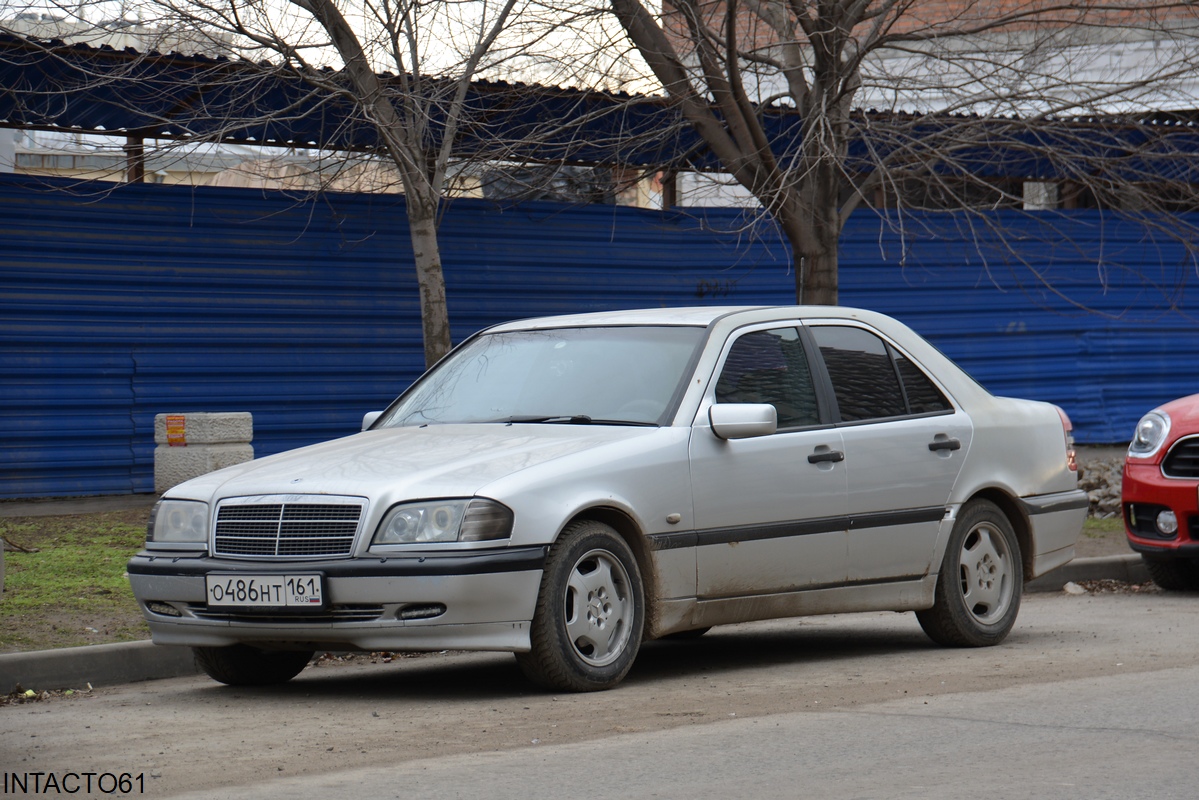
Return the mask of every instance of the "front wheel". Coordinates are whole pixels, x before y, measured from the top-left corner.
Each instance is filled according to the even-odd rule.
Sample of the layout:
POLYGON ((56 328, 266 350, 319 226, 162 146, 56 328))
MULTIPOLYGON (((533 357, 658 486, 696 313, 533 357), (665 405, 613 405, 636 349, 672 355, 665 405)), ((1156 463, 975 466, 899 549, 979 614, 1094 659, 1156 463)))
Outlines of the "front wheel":
POLYGON ((264 650, 241 644, 223 647, 192 647, 196 665, 212 679, 225 684, 237 686, 261 686, 285 683, 300 673, 311 659, 314 651, 296 651, 264 650))
POLYGON ((1188 592, 1199 591, 1199 559, 1181 558, 1174 558, 1164 559, 1142 555, 1142 560, 1155 584, 1163 590, 1188 592))
POLYGON ((937 580, 933 608, 917 612, 918 622, 932 640, 942 645, 978 647, 999 644, 1008 635, 1017 617, 1023 588, 1023 572, 1018 543, 1009 520, 995 504, 985 500, 976 500, 964 505, 956 519, 937 580))
POLYGON ((644 622, 644 591, 638 565, 627 543, 610 527, 597 521, 586 520, 570 524, 549 551, 531 629, 531 652, 515 654, 520 668, 529 679, 547 688, 570 691, 592 691, 610 688, 620 682, 630 669, 642 641, 644 622))

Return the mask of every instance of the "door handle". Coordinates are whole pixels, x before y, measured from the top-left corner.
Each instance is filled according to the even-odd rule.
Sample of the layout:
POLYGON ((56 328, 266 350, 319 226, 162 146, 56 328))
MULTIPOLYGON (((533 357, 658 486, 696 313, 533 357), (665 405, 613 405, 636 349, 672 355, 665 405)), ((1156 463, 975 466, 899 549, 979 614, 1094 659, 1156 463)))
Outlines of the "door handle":
POLYGON ((945 438, 934 441, 928 444, 928 449, 933 452, 942 451, 953 451, 961 449, 961 441, 955 438, 945 438))
POLYGON ((807 457, 809 462, 814 464, 828 462, 835 463, 843 461, 845 457, 843 451, 825 450, 826 451, 814 452, 807 457))

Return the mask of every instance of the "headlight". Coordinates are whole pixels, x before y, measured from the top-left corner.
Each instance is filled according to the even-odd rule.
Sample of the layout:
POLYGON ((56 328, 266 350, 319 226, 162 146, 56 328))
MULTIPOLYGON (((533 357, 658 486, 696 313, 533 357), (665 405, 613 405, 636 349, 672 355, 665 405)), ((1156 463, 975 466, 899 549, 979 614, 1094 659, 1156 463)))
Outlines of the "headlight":
POLYGON ((208 505, 202 502, 182 500, 164 499, 158 502, 153 509, 147 531, 147 546, 152 546, 156 544, 165 545, 169 548, 171 544, 186 543, 190 545, 206 544, 208 539, 208 505))
POLYGON ((475 498, 426 501, 395 506, 387 514, 374 535, 372 545, 440 542, 475 542, 508 538, 511 534, 513 515, 510 509, 494 501, 475 498))
POLYGON ((1171 424, 1169 415, 1165 411, 1155 410, 1144 415, 1137 424, 1132 441, 1127 454, 1131 457, 1145 458, 1153 456, 1160 448, 1165 441, 1170 429, 1171 424))

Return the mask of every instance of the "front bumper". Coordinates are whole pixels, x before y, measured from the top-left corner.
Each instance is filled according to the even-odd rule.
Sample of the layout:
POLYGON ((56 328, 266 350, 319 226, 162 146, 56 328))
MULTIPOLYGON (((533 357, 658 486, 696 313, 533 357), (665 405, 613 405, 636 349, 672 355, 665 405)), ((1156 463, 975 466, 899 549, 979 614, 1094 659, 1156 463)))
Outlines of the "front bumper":
POLYGON ((1126 534, 1131 548, 1143 554, 1167 557, 1199 558, 1199 481, 1191 479, 1168 478, 1162 475, 1160 463, 1138 464, 1129 459, 1124 466, 1122 485, 1122 503, 1126 534), (1165 509, 1173 510, 1178 524, 1178 532, 1172 536, 1161 534, 1153 523, 1159 511, 1165 509))
POLYGON ((400 651, 454 649, 523 651, 529 650, 529 624, 533 616, 547 548, 540 546, 461 552, 427 552, 400 557, 291 562, 282 563, 215 558, 202 554, 141 552, 127 566, 131 585, 156 643, 193 646, 226 646, 240 643, 294 649, 379 650, 400 651), (311 612, 286 612, 279 610, 208 608, 205 577, 212 572, 227 574, 317 573, 324 577, 325 608, 311 612))

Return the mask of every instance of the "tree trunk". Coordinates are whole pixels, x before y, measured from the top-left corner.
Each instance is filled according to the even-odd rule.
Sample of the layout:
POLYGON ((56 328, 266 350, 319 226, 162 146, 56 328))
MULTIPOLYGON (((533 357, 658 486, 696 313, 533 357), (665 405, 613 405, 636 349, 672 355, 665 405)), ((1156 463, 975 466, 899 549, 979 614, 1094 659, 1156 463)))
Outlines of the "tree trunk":
POLYGON ((801 202, 795 187, 789 187, 789 194, 769 212, 787 240, 792 257, 795 280, 796 303, 802 305, 838 305, 838 247, 841 230, 840 217, 834 205, 826 200, 813 203, 801 202))
MULTIPOLYGON (((386 93, 380 78, 374 71, 357 34, 332 0, 291 0, 295 5, 312 13, 329 35, 333 44, 345 62, 345 68, 355 92, 355 98, 382 137, 402 179, 418 284, 426 369, 443 357, 451 348, 447 302, 436 225, 440 193, 430 182, 430 173, 419 135, 407 125, 386 93)), ((425 112, 417 107, 417 115, 425 112)))
POLYGON ((814 305, 838 305, 838 254, 835 246, 829 250, 805 255, 797 252, 795 263, 797 302, 801 304, 814 305))
POLYGON ((431 367, 451 349, 448 311, 445 286, 436 227, 436 203, 415 202, 415 198, 409 198, 407 208, 419 293, 426 369, 431 367))

